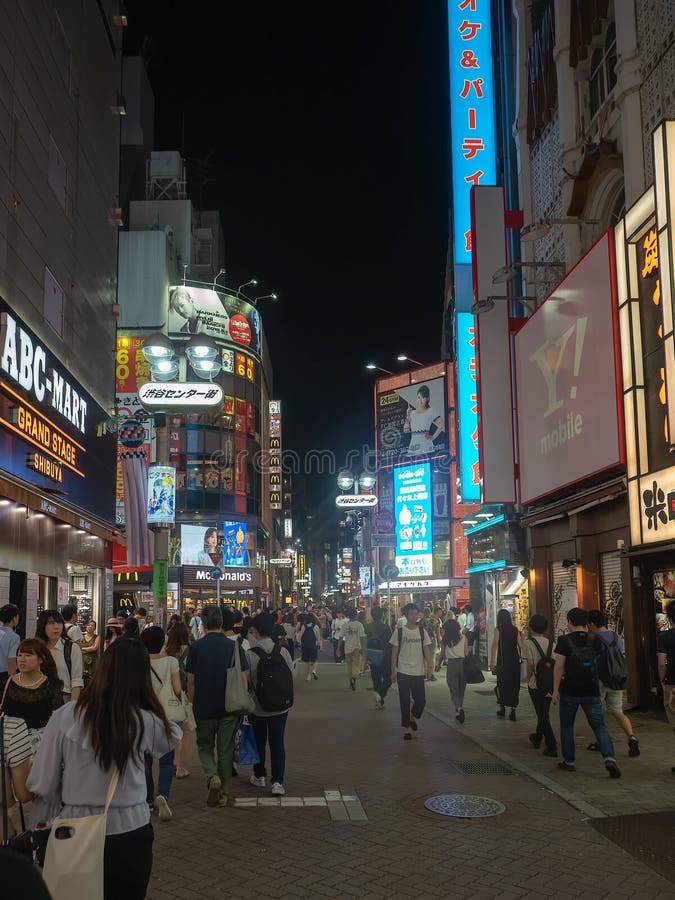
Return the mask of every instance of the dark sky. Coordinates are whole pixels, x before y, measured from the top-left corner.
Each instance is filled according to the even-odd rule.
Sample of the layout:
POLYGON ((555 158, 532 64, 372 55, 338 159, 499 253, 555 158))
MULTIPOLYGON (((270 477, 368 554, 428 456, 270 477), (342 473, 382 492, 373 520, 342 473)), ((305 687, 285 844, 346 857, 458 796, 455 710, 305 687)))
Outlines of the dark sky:
POLYGON ((188 161, 188 178, 198 170, 191 160, 208 159, 210 181, 203 188, 204 206, 221 209, 226 239, 226 283, 233 287, 256 275, 260 293, 278 292, 279 302, 262 301, 260 307, 273 362, 276 394, 283 402, 284 446, 302 454, 311 449, 336 451, 338 468, 347 450, 373 441, 373 373, 364 370, 366 360, 399 372, 395 356, 402 352, 427 363, 439 359, 447 232, 447 93, 445 16, 443 0, 348 0, 342 3, 229 0, 219 3, 178 0, 128 0, 127 50, 139 51, 144 35, 156 105, 156 149, 183 149, 188 161))

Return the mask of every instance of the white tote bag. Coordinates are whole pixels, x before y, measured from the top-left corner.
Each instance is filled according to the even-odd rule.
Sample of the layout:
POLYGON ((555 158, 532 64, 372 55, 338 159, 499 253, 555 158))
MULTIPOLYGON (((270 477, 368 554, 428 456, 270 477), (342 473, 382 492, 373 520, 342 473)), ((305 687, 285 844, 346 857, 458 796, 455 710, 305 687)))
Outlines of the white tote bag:
POLYGON ((119 779, 119 771, 116 771, 111 780, 103 814, 78 818, 55 818, 47 844, 43 872, 43 878, 53 900, 104 900, 104 854, 107 813, 119 779))

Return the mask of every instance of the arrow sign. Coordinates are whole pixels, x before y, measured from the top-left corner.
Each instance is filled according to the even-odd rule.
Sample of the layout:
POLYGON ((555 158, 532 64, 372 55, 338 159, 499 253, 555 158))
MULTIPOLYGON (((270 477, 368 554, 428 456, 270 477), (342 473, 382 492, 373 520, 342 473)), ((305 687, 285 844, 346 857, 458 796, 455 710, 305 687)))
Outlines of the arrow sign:
POLYGON ((221 568, 215 566, 210 569, 209 575, 212 580, 218 580, 222 577, 223 573, 221 568))

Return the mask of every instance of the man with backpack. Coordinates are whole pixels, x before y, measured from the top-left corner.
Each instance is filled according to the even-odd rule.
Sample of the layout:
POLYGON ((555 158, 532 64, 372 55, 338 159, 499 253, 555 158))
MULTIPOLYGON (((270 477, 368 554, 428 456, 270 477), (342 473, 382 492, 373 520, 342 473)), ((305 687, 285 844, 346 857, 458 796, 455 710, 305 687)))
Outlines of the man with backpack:
MULTIPOLYGON (((623 691, 627 681, 627 670, 622 639, 614 632, 607 628, 607 617, 599 610, 590 610, 588 614, 588 632, 596 638, 595 646, 599 654, 598 665, 598 672, 600 684, 600 694, 604 709, 608 710, 627 736, 629 756, 636 757, 640 755, 639 743, 633 732, 631 721, 623 710, 623 691)), ((598 750, 597 741, 588 746, 588 750, 598 750)))
POLYGON ((560 736, 563 761, 557 764, 559 769, 570 772, 575 772, 574 724, 578 708, 581 707, 594 734, 606 768, 611 778, 618 778, 622 775, 615 760, 613 743, 605 724, 599 686, 598 665, 598 651, 595 645, 596 639, 587 633, 588 612, 576 606, 568 611, 567 618, 567 634, 559 638, 555 650, 554 680, 552 702, 559 706, 560 722, 560 736))
POLYGON ((425 690, 425 677, 433 673, 432 641, 425 629, 418 623, 419 609, 415 603, 408 603, 402 611, 406 618, 405 624, 396 628, 391 636, 390 643, 392 648, 391 661, 391 682, 397 682, 401 712, 401 724, 404 729, 404 740, 412 741, 412 732, 418 730, 418 720, 421 716, 426 705, 425 690))
POLYGON ((284 737, 288 714, 294 700, 293 665, 289 652, 273 640, 275 617, 271 613, 261 612, 255 616, 249 632, 255 642, 247 654, 250 670, 249 674, 255 700, 255 711, 249 717, 255 736, 260 762, 254 766, 254 772, 250 779, 252 785, 262 788, 266 787, 267 770, 265 764, 266 749, 269 744, 271 775, 271 794, 280 796, 285 794, 284 782, 285 770, 285 748, 284 737))
POLYGON ((531 636, 522 643, 521 654, 527 665, 528 689, 537 717, 536 731, 528 737, 534 749, 539 749, 544 740, 546 746, 543 755, 551 757, 558 757, 556 738, 550 723, 550 705, 553 692, 553 674, 555 662, 552 655, 553 641, 544 636, 549 624, 543 615, 536 614, 531 617, 529 624, 531 636))
POLYGON ((355 692, 358 675, 362 672, 362 661, 365 657, 366 639, 366 634, 363 624, 357 620, 357 610, 353 607, 348 607, 346 611, 347 620, 341 631, 342 656, 346 661, 350 688, 355 692))
POLYGON ((316 618, 310 611, 304 615, 303 622, 300 628, 299 635, 299 641, 301 653, 301 660, 305 665, 306 681, 309 682, 313 679, 318 680, 317 668, 318 660, 318 650, 323 648, 320 629, 316 618))

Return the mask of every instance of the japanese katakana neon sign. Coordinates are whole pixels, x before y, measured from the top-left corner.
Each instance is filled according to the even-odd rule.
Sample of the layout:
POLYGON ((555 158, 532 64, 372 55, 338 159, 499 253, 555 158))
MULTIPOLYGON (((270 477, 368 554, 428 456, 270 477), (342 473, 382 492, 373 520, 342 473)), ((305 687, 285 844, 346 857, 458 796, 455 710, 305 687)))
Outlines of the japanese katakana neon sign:
POLYGON ((461 312, 456 315, 457 343, 457 389, 458 405, 457 414, 459 430, 459 467, 461 487, 460 491, 462 502, 480 502, 479 434, 478 417, 478 398, 475 319, 471 313, 461 312))
POLYGON ((454 247, 454 264, 471 264, 470 188, 473 184, 496 184, 496 150, 494 116, 494 90, 491 33, 490 0, 450 0, 448 6, 450 74, 451 141, 454 247))

